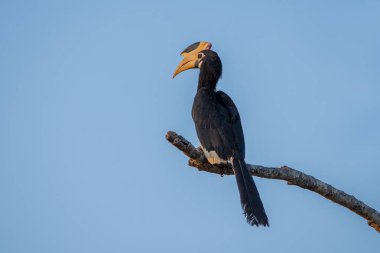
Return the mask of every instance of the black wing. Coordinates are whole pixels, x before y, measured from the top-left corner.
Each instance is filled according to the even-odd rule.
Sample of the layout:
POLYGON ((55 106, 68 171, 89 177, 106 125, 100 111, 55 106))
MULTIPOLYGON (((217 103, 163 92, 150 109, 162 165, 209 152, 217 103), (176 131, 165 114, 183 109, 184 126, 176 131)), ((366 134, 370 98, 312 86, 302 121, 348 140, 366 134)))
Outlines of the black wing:
POLYGON ((234 139, 236 151, 238 153, 234 156, 237 158, 245 158, 245 146, 244 135, 241 122, 240 116, 237 108, 233 101, 227 94, 222 91, 218 91, 216 94, 218 99, 222 105, 226 108, 227 108, 229 114, 230 122, 233 132, 234 139))
POLYGON ((197 134, 202 146, 207 150, 210 151, 214 150, 221 158, 226 160, 232 156, 236 158, 244 159, 245 151, 244 137, 239 114, 237 109, 231 98, 228 95, 221 91, 216 92, 200 89, 197 94, 194 101, 192 113, 196 128, 197 134))

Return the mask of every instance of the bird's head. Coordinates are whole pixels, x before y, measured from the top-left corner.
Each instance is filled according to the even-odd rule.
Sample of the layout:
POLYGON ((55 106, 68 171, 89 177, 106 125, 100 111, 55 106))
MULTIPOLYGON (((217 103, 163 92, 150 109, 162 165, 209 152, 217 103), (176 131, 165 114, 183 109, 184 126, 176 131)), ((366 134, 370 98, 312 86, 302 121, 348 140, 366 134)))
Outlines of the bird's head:
POLYGON ((173 75, 173 78, 180 73, 186 70, 194 68, 205 69, 209 72, 216 77, 216 81, 220 77, 222 69, 222 65, 219 57, 217 53, 211 50, 212 45, 208 42, 196 42, 189 46, 185 50, 184 49, 180 55, 184 57, 177 67, 173 75))

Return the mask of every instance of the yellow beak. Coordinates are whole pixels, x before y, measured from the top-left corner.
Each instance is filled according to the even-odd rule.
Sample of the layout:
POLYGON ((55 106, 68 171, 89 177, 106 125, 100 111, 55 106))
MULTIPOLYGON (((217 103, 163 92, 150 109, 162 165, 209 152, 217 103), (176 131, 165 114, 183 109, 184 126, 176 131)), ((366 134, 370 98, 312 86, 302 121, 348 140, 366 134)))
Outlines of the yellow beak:
POLYGON ((177 67, 173 75, 173 78, 180 73, 186 70, 197 67, 196 64, 198 53, 204 50, 207 50, 211 48, 211 43, 201 41, 203 42, 198 42, 191 45, 184 50, 180 55, 184 57, 177 67))
POLYGON ((173 78, 180 73, 184 71, 192 68, 196 68, 197 52, 189 54, 187 54, 187 56, 180 62, 175 71, 173 75, 173 78))

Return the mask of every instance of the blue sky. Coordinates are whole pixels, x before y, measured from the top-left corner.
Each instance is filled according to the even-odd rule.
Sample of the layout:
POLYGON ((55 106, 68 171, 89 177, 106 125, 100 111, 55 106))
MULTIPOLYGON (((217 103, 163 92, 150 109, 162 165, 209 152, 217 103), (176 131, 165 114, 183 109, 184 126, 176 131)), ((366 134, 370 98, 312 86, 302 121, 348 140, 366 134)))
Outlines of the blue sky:
POLYGON ((379 185, 380 122, 379 29, 380 2, 372 1, 193 1, 42 1, 1 1, 0 6, 0 202, 0 252, 9 252, 249 252, 372 252, 377 252, 380 237, 362 218, 314 193, 274 180, 255 178, 271 223, 271 228, 253 228, 247 225, 241 211, 235 179, 202 173, 188 167, 186 158, 165 141, 164 134, 173 129, 198 145, 190 113, 197 82, 198 70, 184 72, 172 81, 171 76, 180 59, 179 53, 188 45, 199 40, 210 41, 222 59, 224 70, 219 87, 233 98, 240 111, 246 138, 247 162, 271 166, 288 165, 312 175, 354 195, 376 209, 380 210, 379 185))

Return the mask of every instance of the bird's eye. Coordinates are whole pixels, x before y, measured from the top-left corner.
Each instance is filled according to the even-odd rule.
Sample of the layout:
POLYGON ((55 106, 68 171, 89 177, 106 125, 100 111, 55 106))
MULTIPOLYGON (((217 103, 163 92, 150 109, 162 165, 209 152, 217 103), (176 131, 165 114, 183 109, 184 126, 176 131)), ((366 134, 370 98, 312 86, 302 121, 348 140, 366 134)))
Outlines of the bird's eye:
POLYGON ((201 53, 199 54, 198 55, 198 59, 201 59, 203 55, 201 53))

